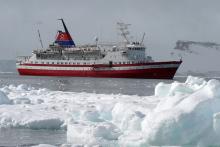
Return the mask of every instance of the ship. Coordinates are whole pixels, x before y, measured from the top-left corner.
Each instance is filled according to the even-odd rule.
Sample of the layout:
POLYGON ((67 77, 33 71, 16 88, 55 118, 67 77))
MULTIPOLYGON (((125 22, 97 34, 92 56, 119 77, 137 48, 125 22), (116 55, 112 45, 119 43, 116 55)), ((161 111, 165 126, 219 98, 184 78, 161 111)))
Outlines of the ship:
MULTIPOLYGON (((175 74, 182 62, 182 59, 173 61, 154 61, 151 56, 146 55, 146 48, 143 42, 145 34, 144 33, 141 41, 130 41, 128 27, 131 24, 126 24, 122 22, 117 22, 118 29, 120 32, 120 36, 123 36, 123 41, 116 43, 103 43, 99 42, 97 36, 93 44, 76 45, 69 32, 65 23, 63 19, 58 19, 62 22, 63 30, 58 31, 54 42, 50 44, 48 48, 44 49, 43 47, 41 37, 40 39, 42 47, 43 48, 39 49, 33 50, 31 56, 21 56, 17 57, 16 64, 17 71, 20 75, 39 76, 60 76, 83 77, 115 78, 132 78, 155 79, 173 79, 175 74)), ((39 35, 40 38, 40 32, 39 35)))

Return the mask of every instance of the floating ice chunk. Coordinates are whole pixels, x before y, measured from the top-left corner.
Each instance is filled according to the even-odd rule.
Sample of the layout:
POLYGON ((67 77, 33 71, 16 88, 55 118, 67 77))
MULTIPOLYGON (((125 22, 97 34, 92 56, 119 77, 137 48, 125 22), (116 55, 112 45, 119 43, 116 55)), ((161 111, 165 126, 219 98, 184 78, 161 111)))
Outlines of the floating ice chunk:
POLYGON ((170 96, 174 96, 185 95, 193 93, 194 91, 191 87, 186 84, 177 82, 173 82, 172 84, 167 84, 160 82, 162 83, 157 84, 155 88, 155 96, 162 97, 170 96))
POLYGON ((112 119, 112 110, 114 106, 115 105, 111 103, 113 102, 109 103, 105 104, 107 103, 98 104, 97 107, 96 106, 98 113, 99 111, 100 118, 106 120, 111 121, 112 119))
POLYGON ((36 102, 37 104, 41 104, 44 103, 44 100, 40 99, 37 99, 36 102))
POLYGON ((100 116, 99 117, 99 112, 96 110, 83 110, 82 112, 81 110, 81 114, 80 119, 83 120, 88 121, 97 122, 104 121, 99 118, 100 116))
POLYGON ((220 82, 217 80, 211 79, 213 80, 209 80, 207 84, 207 89, 209 90, 207 90, 210 96, 212 97, 219 98, 220 100, 220 82))
POLYGON ((26 98, 15 98, 17 99, 13 99, 13 103, 16 104, 30 104, 31 103, 30 99, 26 98))
POLYGON ((28 90, 30 88, 25 84, 21 84, 17 86, 16 90, 23 91, 24 90, 28 90))
POLYGON ((220 146, 220 139, 219 141, 220 135, 220 112, 216 113, 213 116, 213 130, 211 129, 207 130, 205 134, 199 141, 197 147, 206 147, 210 146, 211 147, 211 146, 216 147, 220 146))
POLYGON ((143 133, 141 132, 129 132, 128 134, 126 133, 120 136, 119 139, 119 146, 126 147, 147 147, 150 145, 148 144, 147 143, 143 133))
POLYGON ((120 129, 125 131, 126 130, 141 130, 141 122, 145 116, 144 114, 139 111, 136 111, 131 108, 134 107, 137 109, 137 106, 133 105, 134 104, 122 103, 117 103, 113 109, 112 112, 112 118, 113 123, 117 125, 120 129))
POLYGON ((190 94, 194 92, 195 91, 186 85, 187 84, 177 82, 173 82, 171 85, 171 87, 169 91, 168 96, 177 96, 177 97, 179 96, 186 95, 190 94))
POLYGON ((57 147, 52 145, 46 144, 38 144, 40 145, 31 146, 34 147, 57 147))
POLYGON ((40 129, 62 129, 64 123, 64 119, 63 118, 65 115, 66 114, 60 115, 61 113, 59 112, 53 113, 53 111, 50 112, 50 111, 40 109, 39 106, 25 105, 10 105, 6 107, 0 107, 0 128, 6 128, 10 127, 19 128, 40 129))
POLYGON ((110 145, 116 145, 117 140, 121 133, 117 127, 111 123, 109 122, 90 123, 88 122, 72 122, 74 123, 69 123, 67 127, 67 140, 69 143, 80 144, 86 144, 90 146, 97 145, 99 145, 104 146, 109 144, 110 145))
POLYGON ((218 135, 219 135, 220 138, 220 112, 219 112, 215 114, 214 113, 213 120, 213 126, 214 132, 218 135))
MULTIPOLYGON (((201 88, 189 95, 184 98, 179 98, 178 103, 174 103, 173 98, 167 98, 167 101, 164 102, 168 104, 172 102, 172 107, 168 107, 167 109, 162 109, 160 108, 163 104, 158 105, 156 109, 153 113, 149 114, 142 123, 142 129, 145 133, 147 142, 153 145, 162 145, 167 144, 172 145, 181 144, 188 144, 192 142, 198 141, 203 134, 208 130, 212 129, 213 114, 220 111, 220 99, 216 98, 219 96, 219 90, 220 86, 219 81, 211 80, 207 83, 201 88)), ((201 84, 201 82, 196 81, 196 83, 201 84)))
POLYGON ((0 89, 0 90, 4 92, 6 94, 8 94, 11 90, 7 87, 9 86, 6 86, 0 89))
POLYGON ((0 91, 0 105, 3 104, 10 104, 11 102, 4 92, 0 91))
POLYGON ((191 76, 188 76, 185 82, 187 84, 193 85, 197 84, 198 85, 203 85, 201 84, 206 83, 205 79, 203 78, 191 76))
POLYGON ((166 84, 162 82, 160 82, 160 83, 156 85, 155 90, 155 96, 162 97, 167 96, 167 95, 169 92, 171 85, 170 84, 166 84))
POLYGON ((188 76, 186 82, 185 80, 185 84, 186 84, 191 88, 194 90, 197 90, 201 88, 206 85, 206 82, 204 78, 195 77, 191 76, 188 76))
POLYGON ((38 95, 45 94, 45 92, 48 92, 49 90, 45 88, 40 88, 42 89, 37 90, 37 93, 38 95))
POLYGON ((57 118, 49 118, 47 119, 41 119, 43 120, 38 119, 34 120, 30 120, 26 122, 23 125, 26 127, 24 128, 37 129, 60 129, 63 123, 63 121, 57 118))

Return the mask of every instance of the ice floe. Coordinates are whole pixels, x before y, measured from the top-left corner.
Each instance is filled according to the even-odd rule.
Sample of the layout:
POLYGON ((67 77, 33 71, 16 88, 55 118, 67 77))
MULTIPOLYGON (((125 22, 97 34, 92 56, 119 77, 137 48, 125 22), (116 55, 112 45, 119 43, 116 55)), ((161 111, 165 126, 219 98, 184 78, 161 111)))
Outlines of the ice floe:
POLYGON ((35 129, 67 129, 67 143, 74 146, 121 146, 125 147, 164 146, 180 146, 185 145, 203 147, 213 145, 220 145, 220 141, 218 141, 220 137, 220 82, 214 79, 207 81, 203 78, 193 77, 189 76, 186 81, 182 83, 178 82, 174 82, 170 84, 162 83, 158 83, 155 88, 155 94, 152 96, 127 95, 113 94, 79 93, 73 92, 51 91, 47 89, 38 89, 25 85, 20 85, 16 86, 12 85, 5 86, 0 89, 0 127, 13 127, 35 129))

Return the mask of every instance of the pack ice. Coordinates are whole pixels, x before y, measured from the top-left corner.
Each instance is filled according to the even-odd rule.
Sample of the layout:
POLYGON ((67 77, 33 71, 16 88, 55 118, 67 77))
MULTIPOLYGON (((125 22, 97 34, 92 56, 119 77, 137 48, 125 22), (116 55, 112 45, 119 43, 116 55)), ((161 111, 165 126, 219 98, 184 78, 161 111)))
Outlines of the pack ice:
POLYGON ((0 127, 28 128, 31 129, 67 129, 67 143, 76 146, 111 146, 134 147, 157 146, 180 146, 185 145, 202 147, 211 146, 220 146, 220 82, 214 79, 207 81, 202 78, 189 76, 184 83, 174 82, 170 84, 162 83, 157 84, 155 88, 155 95, 151 96, 123 95, 86 93, 82 93, 55 91, 51 91, 47 89, 37 89, 24 85, 13 86, 13 85, 2 87, 0 93, 0 127))

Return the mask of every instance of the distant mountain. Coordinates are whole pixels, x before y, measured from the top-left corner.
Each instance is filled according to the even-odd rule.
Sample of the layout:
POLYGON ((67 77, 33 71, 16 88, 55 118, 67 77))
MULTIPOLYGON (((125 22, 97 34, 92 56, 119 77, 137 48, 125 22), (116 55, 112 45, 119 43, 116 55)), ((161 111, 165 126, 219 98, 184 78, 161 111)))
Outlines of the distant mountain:
POLYGON ((180 69, 179 72, 182 72, 187 73, 187 71, 191 71, 191 73, 206 73, 210 71, 220 71, 220 45, 219 43, 211 42, 206 42, 190 41, 186 41, 178 40, 177 42, 171 55, 181 57, 183 60, 183 64, 182 64, 180 69))
POLYGON ((220 51, 220 44, 219 44, 212 42, 204 42, 188 41, 183 41, 179 40, 176 42, 176 46, 173 48, 175 49, 183 51, 186 51, 190 53, 198 53, 192 50, 194 49, 190 48, 194 45, 206 48, 210 48, 215 49, 220 51))

